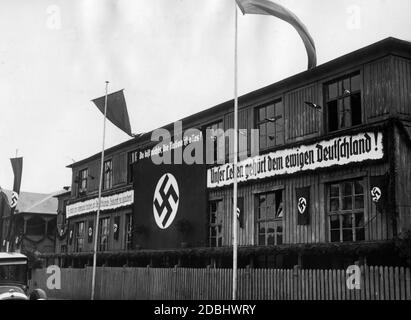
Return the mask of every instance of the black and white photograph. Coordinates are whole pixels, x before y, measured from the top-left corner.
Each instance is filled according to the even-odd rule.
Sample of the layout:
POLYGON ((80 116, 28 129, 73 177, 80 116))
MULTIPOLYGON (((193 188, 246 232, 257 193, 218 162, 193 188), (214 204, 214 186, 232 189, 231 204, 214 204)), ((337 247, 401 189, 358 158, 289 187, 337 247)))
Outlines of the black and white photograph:
POLYGON ((262 309, 258 303, 264 301, 271 309, 282 302, 411 300, 411 0, 71 0, 0 0, 0 300, 119 300, 150 301, 145 310, 153 319, 261 317, 262 309))

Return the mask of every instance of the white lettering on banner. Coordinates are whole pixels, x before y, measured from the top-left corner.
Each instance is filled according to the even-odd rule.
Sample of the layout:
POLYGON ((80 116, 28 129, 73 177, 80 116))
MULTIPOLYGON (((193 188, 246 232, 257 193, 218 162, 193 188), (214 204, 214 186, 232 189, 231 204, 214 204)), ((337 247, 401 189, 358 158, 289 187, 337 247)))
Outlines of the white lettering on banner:
MULTIPOLYGON (((309 145, 303 145, 297 148, 293 148, 281 150, 247 159, 238 163, 237 172, 238 182, 261 179, 280 175, 291 174, 315 169, 346 165, 352 163, 357 163, 369 160, 377 160, 382 159, 384 155, 383 144, 383 132, 367 132, 351 136, 344 136, 328 140, 324 140, 315 144, 309 145)), ((207 170, 207 188, 216 188, 226 186, 232 184, 234 176, 232 163, 219 166, 207 170)))
MULTIPOLYGON (((133 204, 134 200, 134 190, 130 190, 123 193, 117 194, 111 196, 103 197, 101 199, 101 210, 110 210, 125 206, 133 204)), ((98 198, 94 198, 89 200, 72 204, 66 206, 66 212, 67 218, 95 211, 97 211, 98 207, 98 198)))

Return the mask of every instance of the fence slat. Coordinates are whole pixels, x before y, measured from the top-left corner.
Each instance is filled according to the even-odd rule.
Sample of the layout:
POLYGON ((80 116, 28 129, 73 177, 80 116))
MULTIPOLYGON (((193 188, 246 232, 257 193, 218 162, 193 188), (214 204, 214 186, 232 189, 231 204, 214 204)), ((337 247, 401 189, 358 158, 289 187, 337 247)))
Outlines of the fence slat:
MULTIPOLYGON (((238 270, 238 299, 255 300, 386 300, 411 300, 411 281, 410 268, 398 267, 383 267, 363 266, 361 274, 361 290, 349 290, 346 284, 346 270, 256 269, 250 268, 238 270)), ((154 268, 126 268, 98 267, 96 275, 96 299, 130 299, 145 300, 150 299, 173 300, 232 300, 232 269, 154 268)), ((48 296, 56 298, 77 299, 89 299, 91 295, 91 282, 92 268, 87 267, 82 269, 70 268, 61 268, 61 290, 50 290, 46 288, 46 284, 48 276, 45 269, 34 270, 30 284, 30 288, 38 287, 44 289, 48 296)))

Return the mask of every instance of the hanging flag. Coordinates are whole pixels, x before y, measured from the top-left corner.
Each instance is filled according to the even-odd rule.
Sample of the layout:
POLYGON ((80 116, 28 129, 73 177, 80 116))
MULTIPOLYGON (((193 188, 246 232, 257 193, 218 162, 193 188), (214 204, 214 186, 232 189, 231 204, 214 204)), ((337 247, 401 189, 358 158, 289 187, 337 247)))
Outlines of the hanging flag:
POLYGON ((370 177, 370 191, 372 203, 376 206, 376 208, 379 213, 383 213, 387 211, 388 201, 388 193, 389 177, 388 175, 384 175, 382 176, 378 176, 370 177))
POLYGON ((303 41, 307 52, 308 58, 308 69, 316 68, 317 61, 315 44, 305 25, 302 23, 296 15, 284 7, 280 5, 270 1, 264 0, 236 0, 237 4, 244 15, 245 14, 252 14, 271 15, 276 17, 289 23, 296 29, 303 41))
POLYGON ((299 223, 296 224, 305 226, 310 224, 310 187, 306 187, 302 188, 297 188, 296 190, 296 194, 298 222, 299 223))
MULTIPOLYGON (((115 125, 123 131, 132 137, 130 122, 123 90, 121 90, 107 95, 107 112, 106 114, 108 119, 115 125)), ((105 96, 92 100, 97 107, 104 115, 105 103, 105 96)))
POLYGON ((237 200, 237 216, 239 224, 239 226, 242 230, 244 227, 244 198, 242 197, 238 197, 237 200))
POLYGON ((113 231, 114 235, 113 234, 114 240, 118 240, 119 238, 119 232, 120 220, 120 216, 118 216, 114 217, 113 231))
POLYGON ((11 207, 10 209, 9 201, 6 194, 3 191, 1 187, 0 188, 0 240, 2 239, 3 225, 3 217, 8 216, 8 212, 10 212, 11 207))
POLYGON ((14 175, 14 180, 13 191, 12 193, 10 206, 11 208, 11 215, 13 215, 17 205, 20 192, 22 174, 23 158, 12 158, 11 161, 13 171, 14 175))
POLYGON ((88 223, 88 243, 92 243, 93 239, 93 226, 94 222, 93 220, 89 220, 88 223))

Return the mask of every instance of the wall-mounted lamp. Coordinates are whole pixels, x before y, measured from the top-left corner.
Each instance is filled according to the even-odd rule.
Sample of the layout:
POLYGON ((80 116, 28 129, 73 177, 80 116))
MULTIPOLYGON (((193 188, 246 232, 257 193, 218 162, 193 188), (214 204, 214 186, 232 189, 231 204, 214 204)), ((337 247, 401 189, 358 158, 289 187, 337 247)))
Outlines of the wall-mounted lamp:
POLYGON ((319 105, 312 102, 306 101, 304 103, 308 106, 317 111, 318 112, 322 112, 320 113, 324 112, 322 110, 322 106, 319 105))
POLYGON ((274 123, 281 119, 283 117, 281 116, 276 116, 272 118, 265 118, 265 121, 272 123, 274 123))

